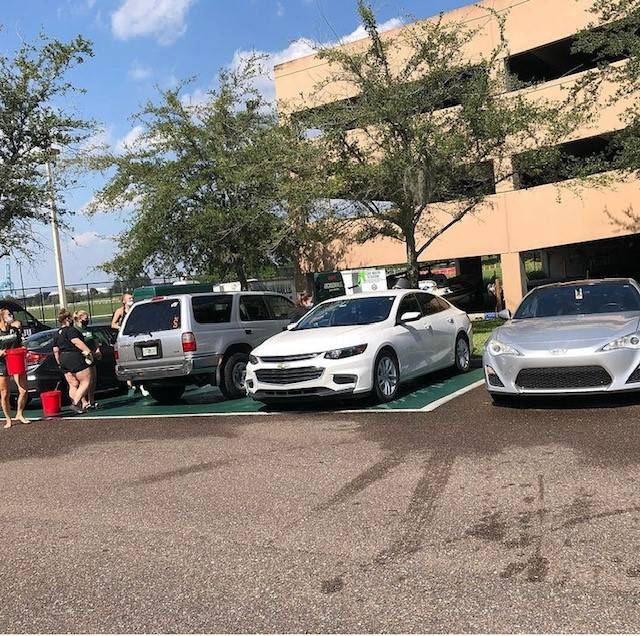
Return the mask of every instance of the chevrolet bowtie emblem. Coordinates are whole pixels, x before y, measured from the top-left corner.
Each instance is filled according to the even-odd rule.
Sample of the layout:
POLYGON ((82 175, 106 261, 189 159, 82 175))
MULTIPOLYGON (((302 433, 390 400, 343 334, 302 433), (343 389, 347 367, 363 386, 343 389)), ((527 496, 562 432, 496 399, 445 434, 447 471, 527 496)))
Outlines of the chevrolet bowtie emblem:
POLYGON ((277 366, 278 369, 286 369, 287 367, 287 365, 283 363, 279 363, 277 366))

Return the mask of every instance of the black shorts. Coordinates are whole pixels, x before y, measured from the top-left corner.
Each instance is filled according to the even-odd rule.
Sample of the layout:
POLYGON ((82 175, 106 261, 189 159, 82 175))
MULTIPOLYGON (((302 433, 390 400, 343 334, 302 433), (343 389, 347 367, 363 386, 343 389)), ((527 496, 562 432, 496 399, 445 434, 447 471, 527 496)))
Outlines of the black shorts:
POLYGON ((6 358, 3 356, 4 357, 0 357, 0 377, 9 377, 9 375, 6 362, 6 358))
POLYGON ((60 353, 60 365, 63 371, 66 372, 76 373, 81 371, 90 367, 86 362, 83 355, 80 351, 71 351, 67 352, 65 351, 60 353))

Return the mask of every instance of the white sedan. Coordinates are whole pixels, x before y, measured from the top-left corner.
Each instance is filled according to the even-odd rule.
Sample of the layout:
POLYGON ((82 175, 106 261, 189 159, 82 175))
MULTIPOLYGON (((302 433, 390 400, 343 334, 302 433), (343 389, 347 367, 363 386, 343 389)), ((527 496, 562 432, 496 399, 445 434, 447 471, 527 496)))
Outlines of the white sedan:
POLYGON ((472 335, 472 326, 467 314, 440 297, 418 290, 391 290, 335 298, 317 305, 297 323, 269 339, 252 351, 246 371, 246 387, 249 396, 265 403, 331 396, 346 397, 373 394, 380 403, 394 400, 401 383, 421 375, 448 367, 456 367, 461 373, 469 370, 472 335))

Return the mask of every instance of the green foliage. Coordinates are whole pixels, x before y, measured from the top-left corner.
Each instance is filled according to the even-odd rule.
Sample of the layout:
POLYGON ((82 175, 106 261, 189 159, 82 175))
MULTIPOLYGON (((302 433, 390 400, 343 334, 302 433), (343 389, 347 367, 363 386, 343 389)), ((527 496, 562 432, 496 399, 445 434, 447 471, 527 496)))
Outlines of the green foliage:
POLYGON ((0 55, 0 254, 25 248, 29 243, 37 242, 34 226, 47 220, 48 199, 50 195, 45 177, 44 166, 51 157, 53 148, 68 152, 88 135, 91 125, 66 111, 61 105, 64 97, 79 90, 64 79, 68 72, 93 54, 91 43, 79 36, 67 44, 41 35, 36 43, 23 43, 13 56, 0 55))
POLYGON ((145 271, 166 275, 206 276, 220 280, 235 278, 245 285, 249 276, 304 255, 304 246, 324 238, 322 224, 310 227, 314 219, 313 202, 319 194, 322 181, 322 156, 309 145, 295 126, 279 126, 275 115, 252 85, 259 61, 256 57, 235 71, 225 71, 220 74, 217 88, 209 92, 203 101, 193 105, 181 95, 182 87, 161 92, 159 103, 148 102, 137 118, 145 129, 138 142, 121 154, 110 152, 86 158, 93 169, 116 171, 95 199, 93 208, 134 208, 130 227, 121 235, 119 255, 103 266, 105 270, 129 278, 145 271))
MULTIPOLYGON (((506 78, 499 72, 506 49, 504 39, 484 58, 469 62, 464 48, 487 24, 474 29, 439 19, 417 22, 390 38, 380 35, 374 13, 368 4, 359 0, 360 18, 369 38, 366 44, 322 50, 318 55, 332 66, 329 78, 316 86, 316 101, 321 104, 323 92, 334 94, 347 86, 351 95, 343 100, 314 107, 297 118, 323 133, 318 142, 334 160, 335 178, 342 196, 355 202, 354 213, 359 222, 361 241, 384 235, 405 243, 409 270, 417 276, 418 259, 437 238, 486 201, 498 183, 513 177, 507 159, 523 147, 550 145, 566 131, 568 124, 558 106, 520 94, 504 96, 506 78), (445 213, 441 202, 448 201, 445 213)), ((488 10, 486 24, 493 20, 501 34, 504 18, 488 10)))
POLYGON ((594 21, 580 33, 574 46, 574 51, 592 54, 598 62, 597 68, 585 74, 575 86, 572 97, 575 101, 574 108, 594 117, 602 107, 624 100, 629 103, 623 115, 626 128, 618 133, 616 159, 612 168, 625 172, 636 173, 640 166, 640 0, 596 0, 591 9, 595 17, 594 21), (608 85, 615 85, 615 91, 603 93, 603 88, 608 85), (624 59, 616 64, 609 63, 613 59, 624 59))

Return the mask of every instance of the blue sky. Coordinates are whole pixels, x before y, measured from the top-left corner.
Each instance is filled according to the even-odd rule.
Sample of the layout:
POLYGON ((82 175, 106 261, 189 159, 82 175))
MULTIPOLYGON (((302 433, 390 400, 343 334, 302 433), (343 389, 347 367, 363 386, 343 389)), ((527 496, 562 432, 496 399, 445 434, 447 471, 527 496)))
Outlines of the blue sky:
MULTIPOLYGON (((356 0, 1 0, 0 23, 5 28, 0 34, 0 51, 10 53, 21 39, 32 40, 40 31, 65 41, 79 34, 93 41, 96 55, 72 74, 71 80, 88 91, 72 101, 81 114, 100 123, 103 129, 98 140, 116 146, 135 133, 131 118, 143 102, 157 94, 157 87, 168 87, 185 78, 196 77, 191 90, 202 91, 210 87, 219 68, 230 64, 240 52, 255 50, 268 53, 273 61, 281 61, 305 51, 309 46, 301 38, 321 43, 352 35, 358 26, 356 0)), ((63 236, 63 254, 67 284, 106 280, 106 275, 94 269, 118 250, 118 246, 111 239, 126 223, 126 214, 100 214, 88 219, 81 211, 102 181, 96 174, 82 177, 80 187, 66 194, 68 207, 78 212, 70 219, 71 230, 63 236)), ((467 4, 469 0, 373 0, 379 22, 391 26, 412 16, 420 18, 467 4)), ((24 286, 56 284, 51 251, 47 249, 37 260, 37 265, 23 266, 24 286)), ((42 228, 44 243, 49 244, 48 228, 42 228)), ((13 266, 14 282, 19 284, 18 269, 13 266)), ((267 79, 263 85, 268 93, 270 87, 267 79)))

